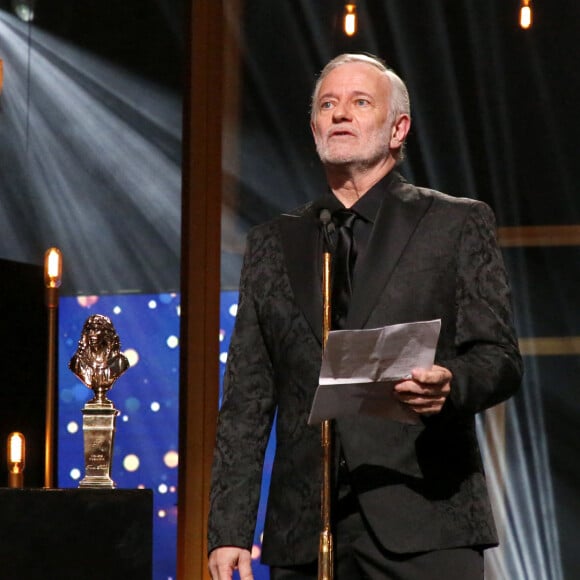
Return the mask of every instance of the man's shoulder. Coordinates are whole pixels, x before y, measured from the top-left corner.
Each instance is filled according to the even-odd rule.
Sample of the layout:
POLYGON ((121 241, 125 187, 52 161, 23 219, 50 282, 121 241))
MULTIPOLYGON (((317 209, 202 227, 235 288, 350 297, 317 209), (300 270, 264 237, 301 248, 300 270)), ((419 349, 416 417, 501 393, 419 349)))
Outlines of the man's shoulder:
POLYGON ((292 223, 296 223, 301 222, 305 219, 312 219, 316 212, 316 202, 310 201, 291 210, 282 213, 266 221, 251 227, 248 233, 248 239, 255 239, 266 238, 279 235, 281 229, 288 225, 291 227, 292 223))
POLYGON ((461 214, 469 213, 473 210, 486 213, 492 212, 491 208, 484 202, 480 200, 465 196, 452 195, 439 190, 415 185, 404 180, 401 181, 396 189, 398 197, 404 201, 409 202, 425 200, 432 202, 432 207, 451 212, 456 211, 461 214))
POLYGON ((313 201, 310 201, 289 211, 283 213, 279 215, 277 219, 287 219, 307 217, 313 215, 317 206, 317 202, 313 201))
POLYGON ((312 201, 309 201, 295 208, 283 212, 272 218, 253 227, 252 229, 267 229, 275 226, 282 220, 311 216, 315 210, 316 202, 312 201))
POLYGON ((403 184, 407 187, 407 195, 414 195, 420 198, 428 198, 439 203, 452 206, 468 206, 476 205, 484 203, 476 199, 465 196, 460 196, 448 194, 436 189, 418 186, 408 183, 403 184))

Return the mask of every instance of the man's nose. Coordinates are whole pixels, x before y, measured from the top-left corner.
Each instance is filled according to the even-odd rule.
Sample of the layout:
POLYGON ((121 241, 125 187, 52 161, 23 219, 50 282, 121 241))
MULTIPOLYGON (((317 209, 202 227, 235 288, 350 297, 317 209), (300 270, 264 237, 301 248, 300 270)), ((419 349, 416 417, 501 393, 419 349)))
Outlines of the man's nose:
POLYGON ((341 122, 347 120, 351 120, 352 117, 349 110, 347 105, 343 103, 337 103, 333 111, 333 121, 337 122, 341 122))

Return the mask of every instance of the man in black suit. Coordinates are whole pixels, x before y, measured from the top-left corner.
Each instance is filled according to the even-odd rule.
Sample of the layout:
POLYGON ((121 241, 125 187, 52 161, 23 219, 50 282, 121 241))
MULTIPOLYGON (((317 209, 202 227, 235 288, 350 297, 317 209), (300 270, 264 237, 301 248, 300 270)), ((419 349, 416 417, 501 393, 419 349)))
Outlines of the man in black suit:
POLYGON ((333 522, 336 548, 335 579, 346 580, 385 578, 466 580, 483 577, 483 550, 498 543, 475 432, 475 414, 510 397, 520 384, 522 365, 511 322, 508 282, 496 240, 493 212, 483 203, 409 185, 395 170, 410 127, 409 97, 404 83, 378 59, 364 55, 341 55, 324 67, 313 94, 311 124, 317 150, 326 171, 329 189, 325 197, 250 231, 240 286, 240 303, 230 349, 215 453, 209 524, 209 564, 213 579, 229 578, 236 567, 243 579, 251 578, 250 558, 265 448, 274 416, 277 411, 277 451, 272 473, 261 560, 271 566, 272 579, 315 579, 320 525, 320 430, 306 424, 320 372, 322 318, 320 209, 325 208, 334 213, 349 207, 355 214, 353 232, 356 254, 349 307, 334 318, 335 328, 358 329, 441 318, 441 332, 433 368, 413 370, 412 377, 395 385, 396 398, 417 416, 417 424, 402 423, 375 416, 349 416, 335 420, 338 461, 333 522))

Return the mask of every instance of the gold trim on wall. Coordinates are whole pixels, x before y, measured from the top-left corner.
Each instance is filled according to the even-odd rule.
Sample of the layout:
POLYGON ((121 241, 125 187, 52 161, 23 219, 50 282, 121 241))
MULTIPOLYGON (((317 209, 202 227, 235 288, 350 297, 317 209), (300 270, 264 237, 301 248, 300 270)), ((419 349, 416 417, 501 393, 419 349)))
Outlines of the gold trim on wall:
POLYGON ((546 356, 569 355, 580 355, 580 336, 574 336, 570 337, 551 337, 519 338, 519 345, 521 354, 525 356, 546 356))
POLYGON ((562 225, 558 226, 550 225, 548 226, 526 226, 504 227, 498 228, 499 246, 506 247, 545 246, 573 246, 580 245, 580 225, 562 225))

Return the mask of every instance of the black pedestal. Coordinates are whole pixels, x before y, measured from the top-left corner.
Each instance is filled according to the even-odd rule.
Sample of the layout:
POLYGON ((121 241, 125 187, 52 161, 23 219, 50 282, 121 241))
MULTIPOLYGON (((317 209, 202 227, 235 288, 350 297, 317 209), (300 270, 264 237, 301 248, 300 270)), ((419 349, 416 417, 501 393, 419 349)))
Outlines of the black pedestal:
POLYGON ((76 489, 49 490, 41 489, 10 489, 2 488, 0 493, 0 577, 4 580, 36 580, 47 579, 70 580, 150 580, 152 575, 152 516, 153 496, 151 490, 120 490, 76 489))
POLYGON ((40 487, 44 485, 45 425, 47 370, 47 351, 48 315, 44 300, 44 267, 0 259, 0 366, 2 374, 0 393, 0 487, 8 484, 6 465, 6 438, 11 431, 21 431, 26 438, 27 450, 25 480, 25 485, 40 487))

